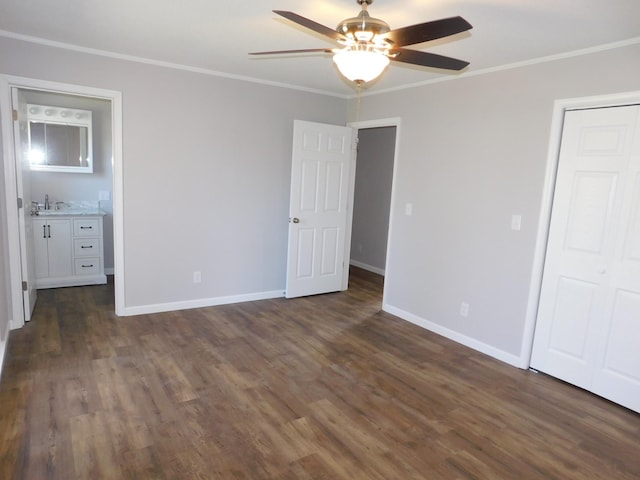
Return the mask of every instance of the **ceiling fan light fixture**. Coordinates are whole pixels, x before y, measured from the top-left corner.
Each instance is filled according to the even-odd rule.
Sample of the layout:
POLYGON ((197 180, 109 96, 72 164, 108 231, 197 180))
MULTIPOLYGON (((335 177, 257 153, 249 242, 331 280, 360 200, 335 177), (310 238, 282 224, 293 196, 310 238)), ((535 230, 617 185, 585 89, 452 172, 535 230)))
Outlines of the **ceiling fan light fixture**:
POLYGON ((334 55, 333 59, 338 69, 344 77, 351 81, 358 83, 362 83, 372 81, 382 73, 389 63, 389 58, 383 53, 374 49, 358 45, 345 48, 334 55))

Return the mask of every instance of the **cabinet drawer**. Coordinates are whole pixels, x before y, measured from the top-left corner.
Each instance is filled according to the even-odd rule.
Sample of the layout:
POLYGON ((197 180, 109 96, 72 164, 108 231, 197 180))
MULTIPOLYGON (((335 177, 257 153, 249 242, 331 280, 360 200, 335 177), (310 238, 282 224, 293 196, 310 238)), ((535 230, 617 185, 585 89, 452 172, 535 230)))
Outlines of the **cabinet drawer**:
POLYGON ((99 226, 99 219, 93 218, 89 219, 74 219, 73 223, 74 227, 74 236, 95 236, 99 235, 100 231, 99 226))
POLYGON ((87 257, 83 258, 75 259, 75 275, 92 275, 101 273, 100 262, 100 257, 87 257))
POLYGON ((100 242, 98 238, 78 238, 74 240, 74 256, 77 257, 95 256, 100 254, 100 242))

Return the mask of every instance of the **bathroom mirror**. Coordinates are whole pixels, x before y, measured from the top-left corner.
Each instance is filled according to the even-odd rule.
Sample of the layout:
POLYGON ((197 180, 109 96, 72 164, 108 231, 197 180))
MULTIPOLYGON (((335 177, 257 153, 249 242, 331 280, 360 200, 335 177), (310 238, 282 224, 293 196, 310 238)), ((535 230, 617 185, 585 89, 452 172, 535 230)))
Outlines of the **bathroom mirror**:
POLYGON ((92 111, 28 104, 29 161, 31 170, 40 171, 78 173, 93 173, 92 150, 92 111))

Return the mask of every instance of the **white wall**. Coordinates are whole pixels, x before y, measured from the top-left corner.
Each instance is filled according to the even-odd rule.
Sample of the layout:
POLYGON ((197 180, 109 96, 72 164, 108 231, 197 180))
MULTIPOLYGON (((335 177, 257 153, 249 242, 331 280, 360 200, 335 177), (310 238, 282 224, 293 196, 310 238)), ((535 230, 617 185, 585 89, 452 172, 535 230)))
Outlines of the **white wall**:
POLYGON ((292 131, 294 118, 345 125, 347 103, 342 99, 231 79, 96 56, 3 38, 0 42, 0 73, 120 91, 123 99, 123 127, 125 304, 127 308, 174 306, 198 300, 267 292, 282 292, 285 283, 287 230, 292 131), (192 278, 195 270, 202 272, 202 284, 194 284, 192 278))
POLYGON ((389 259, 385 283, 385 308, 458 340, 514 363, 529 346, 523 345, 525 319, 542 195, 554 100, 637 90, 640 76, 640 45, 635 45, 608 51, 428 85, 417 88, 362 98, 360 118, 368 120, 401 116, 395 199, 392 216, 389 259), (511 214, 522 214, 522 230, 517 232, 510 229, 511 214), (470 304, 469 317, 459 315, 462 301, 470 304), (413 217, 404 216, 405 203, 413 203, 413 217))

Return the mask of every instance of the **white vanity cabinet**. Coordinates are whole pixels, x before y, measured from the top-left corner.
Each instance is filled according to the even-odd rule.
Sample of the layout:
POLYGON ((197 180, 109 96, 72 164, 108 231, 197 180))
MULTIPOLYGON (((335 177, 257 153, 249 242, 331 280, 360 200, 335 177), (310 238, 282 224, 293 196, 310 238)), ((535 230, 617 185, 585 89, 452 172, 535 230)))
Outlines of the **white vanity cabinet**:
POLYGON ((104 272, 103 235, 103 216, 73 215, 66 216, 58 215, 50 216, 39 216, 33 219, 34 245, 36 272, 36 288, 42 289, 55 287, 103 284, 107 281, 104 272))
POLYGON ((73 272, 72 265, 72 254, 70 246, 72 237, 71 228, 71 220, 66 218, 55 218, 39 219, 33 219, 36 286, 39 288, 42 279, 71 277, 73 272))

